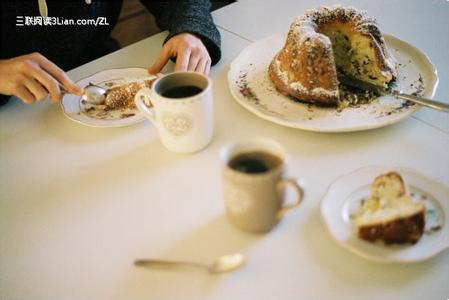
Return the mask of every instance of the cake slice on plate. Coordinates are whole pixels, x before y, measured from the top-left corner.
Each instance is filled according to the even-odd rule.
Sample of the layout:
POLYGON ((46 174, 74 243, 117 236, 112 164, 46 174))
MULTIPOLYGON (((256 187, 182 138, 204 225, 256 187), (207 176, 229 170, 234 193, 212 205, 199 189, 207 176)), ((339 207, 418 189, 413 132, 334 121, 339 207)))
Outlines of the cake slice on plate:
POLYGON ((149 80, 144 80, 132 82, 127 83, 113 87, 107 90, 106 97, 104 103, 108 109, 134 108, 135 108, 134 99, 135 96, 140 89, 147 87, 151 88, 153 81, 156 79, 147 79, 149 80))
POLYGON ((362 203, 361 209, 355 220, 358 236, 363 239, 372 242, 379 240, 383 240, 387 244, 397 243, 401 244, 410 243, 414 244, 420 239, 423 234, 425 225, 425 209, 424 205, 413 201, 409 194, 406 184, 400 175, 396 172, 391 172, 378 176, 374 181, 371 187, 371 194, 370 198, 362 203))

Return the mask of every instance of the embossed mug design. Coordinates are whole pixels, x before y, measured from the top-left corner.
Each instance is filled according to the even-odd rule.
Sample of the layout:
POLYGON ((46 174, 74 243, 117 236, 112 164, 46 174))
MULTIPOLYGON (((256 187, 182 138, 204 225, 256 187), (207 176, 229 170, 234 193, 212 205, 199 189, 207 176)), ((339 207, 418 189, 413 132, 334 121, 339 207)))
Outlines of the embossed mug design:
POLYGON ((209 144, 213 135, 213 108, 212 83, 209 77, 195 72, 176 72, 164 76, 156 80, 153 84, 151 88, 143 88, 135 95, 135 102, 137 107, 156 127, 159 133, 163 145, 170 151, 181 153, 189 153, 199 151, 209 144), (195 92, 186 94, 181 94, 174 97, 167 95, 167 91, 186 88, 195 88, 195 92))

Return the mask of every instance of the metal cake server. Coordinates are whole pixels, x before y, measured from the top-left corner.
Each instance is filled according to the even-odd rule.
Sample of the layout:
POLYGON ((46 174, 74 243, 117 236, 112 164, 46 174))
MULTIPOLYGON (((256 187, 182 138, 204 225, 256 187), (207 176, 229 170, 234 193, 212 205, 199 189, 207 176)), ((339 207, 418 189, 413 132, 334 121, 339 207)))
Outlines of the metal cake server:
POLYGON ((446 103, 429 99, 423 97, 407 94, 400 91, 389 90, 385 88, 363 81, 344 75, 339 75, 338 78, 339 82, 347 86, 361 90, 367 90, 372 91, 381 96, 388 95, 394 96, 396 98, 407 100, 430 108, 446 112, 449 112, 449 103, 446 103))

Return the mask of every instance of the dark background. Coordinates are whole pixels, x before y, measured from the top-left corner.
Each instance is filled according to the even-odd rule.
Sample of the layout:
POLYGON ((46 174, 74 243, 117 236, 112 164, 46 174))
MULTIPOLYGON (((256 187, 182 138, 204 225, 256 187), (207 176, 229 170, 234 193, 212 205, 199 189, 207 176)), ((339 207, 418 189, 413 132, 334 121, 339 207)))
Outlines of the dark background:
MULTIPOLYGON (((155 22, 153 17, 138 0, 124 0, 118 23, 113 31, 112 35, 120 44, 123 47, 136 42, 154 34, 160 32, 160 31, 155 22)), ((211 0, 212 6, 212 10, 215 10, 234 2, 234 0, 222 1, 211 0)))

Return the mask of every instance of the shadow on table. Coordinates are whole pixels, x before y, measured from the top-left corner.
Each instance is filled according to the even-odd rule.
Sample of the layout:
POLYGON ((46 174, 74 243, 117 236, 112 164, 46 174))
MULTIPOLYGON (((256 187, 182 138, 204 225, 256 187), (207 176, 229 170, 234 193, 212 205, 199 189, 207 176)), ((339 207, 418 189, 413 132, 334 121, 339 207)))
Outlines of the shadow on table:
POLYGON ((48 105, 41 113, 41 121, 38 125, 42 126, 45 132, 49 135, 59 139, 59 140, 77 143, 85 143, 106 141, 115 139, 128 133, 136 129, 136 125, 112 128, 101 128, 89 127, 85 125, 79 124, 71 120, 67 119, 58 104, 53 105, 48 105))
POLYGON ((370 289, 375 288, 381 290, 386 287, 393 288, 400 288, 404 286, 409 286, 411 282, 419 280, 420 277, 431 271, 434 266, 440 263, 438 257, 420 263, 402 264, 388 264, 369 261, 352 253, 338 245, 332 238, 322 222, 319 209, 315 209, 309 216, 301 229, 305 244, 309 249, 310 256, 314 258, 317 264, 321 266, 323 271, 332 272, 333 284, 338 285, 338 280, 344 285, 352 284, 355 286, 366 286, 368 284, 370 289))
MULTIPOLYGON (((322 158, 324 157, 341 155, 349 157, 354 153, 355 154, 362 152, 369 153, 372 148, 383 143, 390 143, 398 136, 404 136, 404 132, 410 131, 417 123, 409 119, 401 122, 380 128, 361 131, 335 133, 311 132, 296 130, 296 138, 299 142, 290 143, 289 148, 290 153, 304 157, 309 157, 314 158, 318 156, 322 158)), ((294 134, 296 129, 287 129, 294 134)))
MULTIPOLYGON (((212 275, 200 269, 172 269, 168 270, 134 267, 133 277, 124 282, 127 286, 120 289, 127 292, 126 296, 130 297, 130 293, 135 293, 135 298, 145 294, 150 299, 193 299, 206 298, 222 280, 242 281, 249 273, 248 267, 250 263, 246 257, 247 262, 242 268, 231 273, 217 274, 212 275)), ((163 253, 152 253, 151 249, 147 251, 141 251, 140 256, 149 258, 209 263, 221 255, 236 253, 246 254, 250 248, 267 235, 250 234, 242 232, 232 226, 224 214, 216 217, 195 230, 163 253)))

